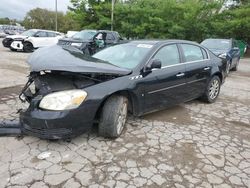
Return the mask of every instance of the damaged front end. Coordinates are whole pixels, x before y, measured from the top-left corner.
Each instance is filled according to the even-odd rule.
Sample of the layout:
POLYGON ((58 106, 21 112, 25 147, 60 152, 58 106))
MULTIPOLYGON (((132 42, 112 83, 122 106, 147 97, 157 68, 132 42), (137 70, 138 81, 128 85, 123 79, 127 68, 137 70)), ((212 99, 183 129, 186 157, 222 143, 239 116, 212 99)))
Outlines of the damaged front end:
POLYGON ((82 96, 78 93, 85 92, 83 89, 108 80, 113 79, 118 76, 94 73, 88 74, 74 73, 58 71, 41 71, 40 73, 32 72, 27 83, 23 89, 19 97, 24 102, 30 103, 28 109, 22 110, 20 113, 20 124, 22 133, 48 139, 57 139, 74 137, 91 129, 94 121, 97 105, 93 103, 93 100, 87 100, 87 93, 82 102, 82 96), (68 98, 74 96, 72 94, 67 96, 69 92, 77 94, 76 98, 72 99, 73 102, 76 107, 72 107, 72 105, 65 106, 65 104, 72 102, 67 102, 68 98), (50 104, 43 104, 46 97, 52 94, 61 96, 57 98, 58 102, 53 99, 49 99, 45 102, 50 104), (84 101, 84 105, 80 104, 84 101))
MULTIPOLYGON (((19 125, 22 134, 27 134, 46 139, 65 139, 77 136, 91 129, 100 105, 106 94, 110 91, 105 88, 104 91, 100 90, 100 85, 104 82, 114 79, 118 77, 130 74, 131 70, 124 69, 94 58, 86 56, 74 48, 55 45, 51 47, 46 47, 39 49, 33 53, 27 61, 30 66, 31 71, 28 81, 24 87, 19 97, 21 101, 28 103, 28 108, 20 110, 20 122, 18 126, 15 124, 16 129, 19 125)), ((5 125, 5 127, 13 128, 14 125, 5 125)))

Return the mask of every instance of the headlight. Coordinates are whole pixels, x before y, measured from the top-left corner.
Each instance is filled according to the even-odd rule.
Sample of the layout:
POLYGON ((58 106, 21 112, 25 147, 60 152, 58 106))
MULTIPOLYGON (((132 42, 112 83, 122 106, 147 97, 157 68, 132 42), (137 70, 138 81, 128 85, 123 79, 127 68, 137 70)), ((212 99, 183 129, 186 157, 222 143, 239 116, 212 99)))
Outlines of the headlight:
POLYGON ((83 43, 71 43, 71 46, 80 47, 82 44, 83 43))
POLYGON ((53 111, 62 110, 67 110, 74 109, 80 106, 80 104, 84 101, 87 96, 87 94, 85 91, 81 90, 69 90, 67 91, 55 92, 47 95, 42 99, 39 105, 40 108, 48 110, 55 110, 53 111))
POLYGON ((227 55, 227 53, 223 53, 221 54, 217 57, 225 59, 227 55))

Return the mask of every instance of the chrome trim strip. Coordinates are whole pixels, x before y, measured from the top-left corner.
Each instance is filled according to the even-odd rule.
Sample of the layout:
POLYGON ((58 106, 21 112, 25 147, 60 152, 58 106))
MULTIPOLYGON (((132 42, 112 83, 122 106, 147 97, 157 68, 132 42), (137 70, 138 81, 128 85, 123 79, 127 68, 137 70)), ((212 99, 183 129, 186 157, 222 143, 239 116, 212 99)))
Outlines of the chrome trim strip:
POLYGON ((156 90, 148 92, 148 94, 152 94, 157 92, 166 90, 170 89, 184 85, 186 85, 186 83, 181 83, 183 84, 180 84, 168 87, 156 90))
MULTIPOLYGON (((187 62, 176 64, 162 67, 160 68, 162 69, 170 67, 182 65, 187 64, 195 63, 203 61, 207 61, 210 59, 202 59, 204 60, 199 60, 187 62)), ((159 69, 153 69, 156 70, 161 70, 159 69)))
POLYGON ((206 78, 203 78, 199 79, 187 82, 187 84, 198 82, 204 80, 206 80, 206 78))
POLYGON ((206 78, 203 78, 199 79, 187 82, 188 83, 184 83, 172 86, 160 89, 148 92, 148 94, 152 94, 158 92, 170 89, 184 85, 193 83, 198 82, 204 80, 206 80, 206 78))

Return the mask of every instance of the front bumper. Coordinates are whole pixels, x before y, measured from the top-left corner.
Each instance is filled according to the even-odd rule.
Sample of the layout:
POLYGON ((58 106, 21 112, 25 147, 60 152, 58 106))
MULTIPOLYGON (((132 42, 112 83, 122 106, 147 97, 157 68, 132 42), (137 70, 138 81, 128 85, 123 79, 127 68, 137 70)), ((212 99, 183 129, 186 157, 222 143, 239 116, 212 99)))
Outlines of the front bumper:
POLYGON ((94 121, 96 108, 91 108, 92 105, 85 104, 74 110, 62 111, 47 111, 36 108, 29 107, 26 111, 22 111, 20 114, 20 119, 21 129, 22 133, 29 135, 35 136, 44 139, 65 139, 75 137, 87 131, 91 130, 94 121))
POLYGON ((9 48, 13 40, 14 39, 8 38, 6 38, 2 40, 2 43, 4 47, 9 48))

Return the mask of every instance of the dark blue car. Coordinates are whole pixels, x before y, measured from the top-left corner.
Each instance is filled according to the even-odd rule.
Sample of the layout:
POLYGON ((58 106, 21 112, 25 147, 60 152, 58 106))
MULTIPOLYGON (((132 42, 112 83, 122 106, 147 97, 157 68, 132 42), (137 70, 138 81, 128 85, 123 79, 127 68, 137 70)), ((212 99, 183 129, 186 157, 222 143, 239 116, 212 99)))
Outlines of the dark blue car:
POLYGON ((226 64, 226 73, 228 74, 230 70, 235 71, 237 71, 239 63, 240 57, 240 50, 237 44, 236 40, 232 39, 206 39, 200 44, 207 48, 211 51, 217 56, 225 60, 226 64))

